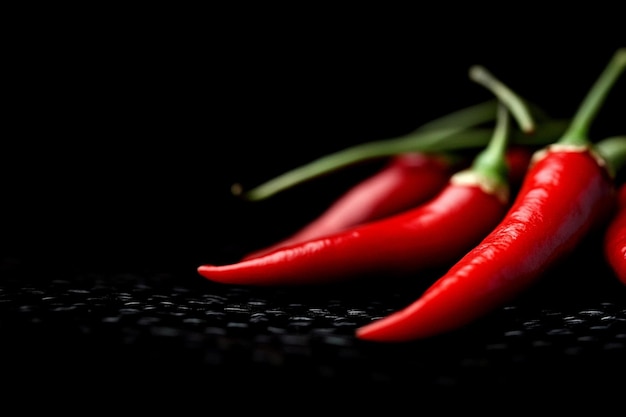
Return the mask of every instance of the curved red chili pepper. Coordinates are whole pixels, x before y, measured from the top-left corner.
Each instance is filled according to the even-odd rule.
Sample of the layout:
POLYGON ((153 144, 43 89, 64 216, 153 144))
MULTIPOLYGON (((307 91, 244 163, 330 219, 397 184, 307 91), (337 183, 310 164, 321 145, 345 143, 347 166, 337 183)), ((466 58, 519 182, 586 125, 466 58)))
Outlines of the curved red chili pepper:
MULTIPOLYGON (((447 185, 432 199, 420 206, 398 214, 322 237, 286 246, 260 256, 229 265, 203 265, 198 268, 199 274, 213 281, 230 284, 263 285, 283 285, 326 282, 366 275, 385 273, 393 275, 404 275, 428 268, 438 267, 456 260, 495 226, 505 213, 509 203, 510 188, 507 179, 506 152, 508 140, 508 111, 501 102, 498 107, 496 126, 489 144, 475 157, 472 166, 451 176, 447 185)), ((515 102, 521 102, 513 93, 507 93, 506 98, 515 102)), ((532 122, 530 128, 535 129, 532 122)))
POLYGON ((405 341, 429 337, 459 328, 477 319, 512 299, 542 276, 544 272, 576 247, 591 230, 602 225, 615 207, 616 195, 613 175, 616 169, 616 163, 624 163, 623 159, 604 154, 601 158, 586 137, 589 124, 601 101, 626 65, 626 49, 619 49, 580 107, 569 128, 558 142, 537 153, 512 206, 498 226, 436 281, 415 301, 401 310, 357 329, 356 336, 364 340, 386 342, 405 341))
POLYGON ((451 158, 435 154, 417 153, 408 153, 395 156, 378 172, 351 188, 318 217, 291 236, 266 248, 248 254, 242 259, 248 259, 268 253, 278 248, 335 233, 350 227, 386 217, 416 206, 432 198, 446 185, 455 165, 451 158))
POLYGON ((254 285, 285 285, 329 282, 373 274, 408 274, 422 269, 444 265, 457 259, 493 228, 506 212, 507 203, 492 192, 486 192, 476 183, 457 183, 453 175, 449 184, 435 197, 424 205, 390 217, 351 228, 328 236, 294 244, 258 257, 223 266, 203 265, 198 268, 199 275, 219 283, 254 285))
MULTIPOLYGON (((379 171, 350 189, 318 217, 291 236, 266 248, 250 253, 242 259, 245 260, 260 256, 282 247, 332 234, 351 227, 387 217, 415 207, 434 197, 447 183, 455 167, 460 165, 449 156, 420 153, 408 153, 395 156, 379 171)), ((518 187, 526 172, 533 152, 530 147, 518 145, 509 147, 506 152, 506 160, 508 168, 508 176, 511 187, 518 187)))
POLYGON ((396 313, 357 329, 357 337, 364 340, 379 341, 402 341, 428 337, 458 328, 471 322, 512 298, 534 282, 555 262, 575 247, 590 230, 608 215, 614 201, 614 192, 612 180, 587 147, 570 148, 554 145, 530 170, 512 207, 502 222, 478 245, 469 252, 430 287, 419 299, 396 313))
POLYGON ((391 275, 407 275, 417 271, 441 266, 456 260, 474 245, 496 225, 505 214, 509 203, 509 187, 505 177, 506 169, 505 153, 508 134, 508 111, 501 105, 498 109, 497 125, 488 147, 477 155, 471 167, 455 173, 449 178, 448 183, 435 197, 422 205, 401 213, 326 236, 290 245, 261 256, 229 265, 203 265, 198 268, 199 274, 206 278, 220 283, 254 285, 286 285, 327 282, 383 273, 391 275))
POLYGON ((603 245, 604 249, 605 258, 619 280, 626 285, 626 182, 618 188, 618 207, 616 212, 610 221, 605 232, 603 245))

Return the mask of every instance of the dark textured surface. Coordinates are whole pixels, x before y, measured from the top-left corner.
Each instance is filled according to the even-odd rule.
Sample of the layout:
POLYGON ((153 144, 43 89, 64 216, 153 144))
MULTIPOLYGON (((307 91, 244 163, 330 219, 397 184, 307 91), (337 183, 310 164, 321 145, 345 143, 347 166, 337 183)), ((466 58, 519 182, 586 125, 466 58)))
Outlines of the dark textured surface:
POLYGON ((43 279, 25 265, 6 259, 0 289, 0 325, 3 367, 31 386, 62 383, 77 388, 113 380, 115 385, 173 393, 185 386, 193 392, 208 390, 214 394, 233 392, 253 394, 269 391, 305 396, 311 393, 337 395, 346 390, 363 394, 387 389, 412 391, 422 401, 430 401, 431 395, 470 392, 496 392, 507 397, 557 391, 580 395, 612 395, 624 386, 623 374, 626 370, 626 290, 595 256, 596 241, 582 248, 586 256, 569 258, 526 293, 481 320, 458 331, 427 340, 387 345, 356 341, 354 328, 398 309, 416 297, 432 277, 425 274, 412 280, 393 281, 375 278, 322 286, 283 288, 259 288, 217 285, 197 276, 193 269, 164 273, 52 272, 43 279))

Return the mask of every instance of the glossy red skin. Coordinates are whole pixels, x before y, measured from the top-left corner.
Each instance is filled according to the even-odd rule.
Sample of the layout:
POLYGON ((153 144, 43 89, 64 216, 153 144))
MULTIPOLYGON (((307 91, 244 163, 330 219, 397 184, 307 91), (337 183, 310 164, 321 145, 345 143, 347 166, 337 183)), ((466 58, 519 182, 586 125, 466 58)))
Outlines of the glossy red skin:
POLYGON ((334 234, 284 247, 265 255, 225 266, 205 265, 198 267, 199 274, 212 281, 229 284, 258 285, 290 285, 313 284, 343 280, 373 274, 404 275, 454 262, 479 241, 502 219, 508 206, 504 201, 474 185, 461 185, 450 182, 439 194, 425 204, 399 214, 351 228, 334 234))
POLYGON ((414 302, 401 310, 357 329, 356 336, 363 340, 386 342, 400 342, 430 337, 460 328, 501 306, 539 279, 545 271, 572 250, 592 228, 598 227, 615 206, 615 192, 611 178, 588 150, 569 150, 553 146, 530 169, 507 215, 478 245, 467 253, 414 302))
POLYGON ((626 286, 626 183, 620 186, 618 190, 618 206, 617 210, 611 219, 607 227, 604 237, 604 253, 607 261, 618 279, 626 286))
MULTIPOLYGON (((350 189, 317 218, 289 237, 268 247, 247 254, 242 260, 246 260, 263 255, 282 247, 332 234, 348 228, 390 216, 415 207, 431 199, 445 187, 456 165, 444 157, 420 153, 408 153, 393 157, 390 162, 379 171, 350 189)), ((522 181, 531 159, 532 151, 526 146, 511 146, 506 153, 506 161, 509 169, 508 177, 512 187, 518 187, 522 181)))
POLYGON ((268 253, 278 248, 338 232, 357 225, 386 217, 416 206, 432 198, 445 187, 452 172, 451 162, 439 156, 417 153, 410 153, 395 156, 378 172, 351 188, 318 217, 291 236, 266 248, 248 254, 242 259, 248 259, 268 253))

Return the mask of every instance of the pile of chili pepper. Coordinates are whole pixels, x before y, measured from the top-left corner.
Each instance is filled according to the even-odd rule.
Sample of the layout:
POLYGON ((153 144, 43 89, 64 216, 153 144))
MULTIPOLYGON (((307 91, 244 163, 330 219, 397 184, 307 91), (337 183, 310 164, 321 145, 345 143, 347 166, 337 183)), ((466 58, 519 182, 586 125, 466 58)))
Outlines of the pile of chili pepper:
POLYGON ((605 227, 605 253, 618 278, 625 283, 625 203, 618 201, 616 174, 626 162, 626 136, 617 136, 594 143, 587 137, 591 123, 608 93, 626 65, 626 48, 620 48, 614 55, 583 101, 574 117, 567 121, 546 119, 536 125, 536 110, 484 68, 477 66, 471 68, 469 77, 493 91, 496 100, 458 111, 427 124, 403 137, 359 145, 320 159, 245 193, 236 188, 240 195, 251 200, 262 199, 298 183, 366 159, 387 157, 391 160, 382 170, 350 190, 316 220, 282 241, 244 256, 240 261, 229 265, 201 265, 197 270, 204 278, 226 284, 249 285, 283 285, 316 284, 371 275, 411 275, 426 268, 447 267, 447 271, 412 303, 403 309, 357 329, 356 336, 364 341, 397 342, 429 337, 461 327, 494 310, 529 287, 553 265, 568 254, 592 231, 605 227), (479 149, 470 161, 458 159, 458 149, 479 149), (517 122, 520 131, 512 131, 509 125, 510 114, 517 122), (477 126, 495 119, 494 128, 484 129, 477 126))

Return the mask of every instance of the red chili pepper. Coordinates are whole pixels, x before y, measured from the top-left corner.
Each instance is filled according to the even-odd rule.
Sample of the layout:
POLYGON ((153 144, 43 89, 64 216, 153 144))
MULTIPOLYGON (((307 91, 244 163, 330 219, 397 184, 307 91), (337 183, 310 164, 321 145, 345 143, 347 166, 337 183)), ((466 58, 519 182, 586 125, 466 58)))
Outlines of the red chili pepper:
MULTIPOLYGON (((409 153, 395 156, 379 171, 350 189, 318 217, 294 234, 270 246, 246 255, 243 260, 261 256, 279 248, 332 234, 348 228, 390 216, 415 207, 431 199, 444 188, 458 163, 457 158, 437 154, 409 153)), ((512 187, 518 187, 527 170, 532 154, 530 147, 518 145, 510 147, 506 152, 509 182, 512 187)))
POLYGON ((198 268, 199 274, 213 281, 229 284, 264 285, 285 285, 329 282, 373 274, 405 275, 424 269, 443 265, 456 260, 494 227, 504 214, 508 206, 508 185, 505 180, 506 166, 504 158, 508 128, 506 111, 501 108, 493 138, 487 148, 476 157, 472 167, 454 174, 444 189, 436 196, 423 205, 396 215, 354 227, 338 233, 288 246, 258 257, 223 266, 203 265, 198 268))
POLYGON ((332 234, 357 225, 386 217, 416 206, 434 197, 446 184, 456 164, 452 158, 435 154, 417 153, 409 153, 395 156, 379 171, 350 189, 318 217, 294 234, 283 240, 268 247, 248 254, 243 260, 263 255, 281 247, 332 234))
POLYGON ((619 280, 626 285, 626 183, 623 183, 618 190, 618 205, 617 210, 607 227, 604 237, 604 250, 605 258, 619 280))
POLYGON ((558 142, 536 153, 528 173, 512 206, 502 221, 479 243, 437 280, 415 301, 401 310, 357 329, 356 336, 363 340, 385 342, 399 342, 429 337, 457 329, 487 314, 519 294, 543 275, 547 270, 573 250, 590 231, 602 224, 614 208, 616 197, 613 173, 622 159, 606 154, 601 158, 588 139, 587 133, 590 121, 609 89, 626 65, 626 49, 621 48, 615 55, 587 96, 568 129, 558 142))
MULTIPOLYGON (((399 214, 322 237, 286 246, 260 256, 243 260, 231 265, 203 265, 198 268, 199 275, 220 283, 259 285, 281 285, 325 282, 365 275, 383 273, 403 275, 423 269, 437 267, 456 260, 495 226, 505 213, 509 203, 509 187, 505 154, 509 135, 507 110, 502 103, 506 101, 517 105, 514 114, 523 129, 534 132, 534 123, 520 99, 510 89, 492 88, 495 94, 504 98, 498 107, 496 128, 487 147, 476 156, 471 167, 454 174, 444 189, 435 197, 423 205, 399 214), (448 239, 454 233, 455 239, 448 239)), ((480 72, 491 81, 497 80, 485 71, 480 72)))

